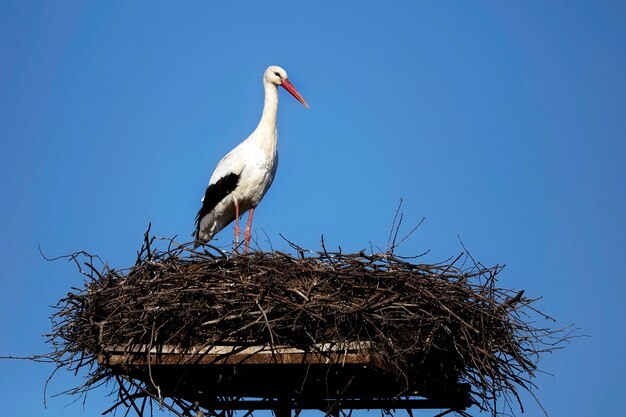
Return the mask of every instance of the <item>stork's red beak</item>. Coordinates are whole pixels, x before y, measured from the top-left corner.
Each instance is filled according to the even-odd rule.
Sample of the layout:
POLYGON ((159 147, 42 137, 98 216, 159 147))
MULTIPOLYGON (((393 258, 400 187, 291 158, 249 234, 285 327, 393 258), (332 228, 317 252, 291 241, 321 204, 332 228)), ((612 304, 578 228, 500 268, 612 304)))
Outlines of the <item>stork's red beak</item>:
POLYGON ((309 108, 308 104, 306 102, 298 92, 293 85, 288 79, 284 79, 283 81, 282 79, 281 86, 283 87, 293 96, 307 108, 309 108))

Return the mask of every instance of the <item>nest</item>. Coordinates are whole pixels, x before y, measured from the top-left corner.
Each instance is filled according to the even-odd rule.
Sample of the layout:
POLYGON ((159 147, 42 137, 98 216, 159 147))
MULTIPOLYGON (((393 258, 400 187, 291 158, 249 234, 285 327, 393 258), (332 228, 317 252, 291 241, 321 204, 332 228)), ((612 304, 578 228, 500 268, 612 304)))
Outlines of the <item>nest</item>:
MULTIPOLYGON (((164 403, 157 385, 138 381, 98 360, 107 355, 110 346, 123 346, 130 351, 138 346, 173 346, 183 351, 198 347, 224 344, 288 346, 314 352, 322 344, 341 346, 364 341, 381 356, 400 378, 418 385, 423 395, 428 397, 459 383, 471 383, 471 402, 496 415, 501 404, 522 406, 517 391, 531 389, 540 354, 557 348, 568 337, 564 330, 536 327, 547 317, 534 307, 536 300, 524 297, 522 292, 497 287, 496 277, 502 270, 501 266, 485 267, 465 254, 438 264, 417 263, 418 257, 407 258, 388 253, 346 253, 327 251, 322 240, 322 250, 313 252, 292 244, 293 253, 259 251, 248 254, 225 253, 215 248, 198 251, 166 241, 161 250, 147 234, 133 268, 119 271, 99 263, 98 258, 82 252, 71 256, 87 279, 60 301, 52 318, 53 328, 49 338, 54 348, 53 357, 58 367, 87 373, 86 381, 70 393, 79 394, 107 382, 113 382, 118 399, 108 412, 120 406, 132 408, 140 415, 144 413, 145 401, 157 400, 178 415, 195 415, 197 404, 178 398, 164 403)), ((218 411, 204 410, 217 416, 218 411)))

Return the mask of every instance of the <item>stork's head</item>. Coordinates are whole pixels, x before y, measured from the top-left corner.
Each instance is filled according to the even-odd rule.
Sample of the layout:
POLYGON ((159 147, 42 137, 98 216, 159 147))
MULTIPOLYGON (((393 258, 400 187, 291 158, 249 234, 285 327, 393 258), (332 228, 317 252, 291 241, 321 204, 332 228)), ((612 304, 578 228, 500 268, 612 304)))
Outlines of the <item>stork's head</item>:
POLYGON ((293 85, 288 79, 287 72, 282 68, 278 66, 271 66, 266 69, 264 76, 264 81, 271 83, 277 86, 281 86, 284 88, 299 101, 308 108, 309 107, 307 103, 297 91, 293 85))

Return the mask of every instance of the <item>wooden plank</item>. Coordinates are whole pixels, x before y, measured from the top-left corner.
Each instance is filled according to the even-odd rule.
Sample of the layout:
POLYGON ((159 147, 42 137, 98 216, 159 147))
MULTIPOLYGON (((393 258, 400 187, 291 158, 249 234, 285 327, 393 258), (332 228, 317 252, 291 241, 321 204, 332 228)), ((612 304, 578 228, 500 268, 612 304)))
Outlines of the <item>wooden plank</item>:
POLYGON ((463 409, 470 405, 469 387, 464 384, 444 384, 434 386, 419 378, 408 379, 389 364, 369 343, 354 343, 344 345, 328 344, 315 346, 315 352, 287 346, 228 344, 181 349, 171 346, 111 346, 99 358, 100 364, 111 368, 114 372, 130 376, 158 389, 166 397, 179 397, 199 404, 207 409, 226 410, 277 409, 281 405, 278 400, 287 401, 293 409, 325 409, 333 404, 336 398, 341 398, 339 407, 344 409, 437 408, 463 409), (267 398, 261 401, 218 401, 219 397, 240 398, 267 398), (434 392, 436 398, 430 398, 434 392))
POLYGON ((306 351, 302 349, 286 346, 271 347, 266 345, 219 345, 182 349, 171 346, 148 347, 143 345, 127 347, 123 346, 112 346, 106 349, 107 353, 99 355, 99 362, 108 366, 134 365, 138 366, 157 365, 231 365, 236 364, 243 365, 280 364, 284 365, 295 364, 327 365, 334 364, 345 365, 349 364, 371 366, 390 371, 390 367, 383 358, 372 350, 369 343, 354 342, 344 345, 324 344, 316 345, 313 351, 306 351))
POLYGON ((277 345, 273 349, 267 345, 244 344, 238 343, 225 343, 187 348, 181 348, 169 345, 150 346, 146 345, 113 345, 106 348, 106 352, 119 353, 149 353, 188 354, 225 354, 237 350, 246 349, 245 352, 250 353, 254 353, 258 351, 278 351, 288 353, 314 351, 329 353, 331 352, 358 351, 371 349, 371 342, 350 342, 343 344, 336 344, 332 343, 316 344, 310 349, 306 351, 302 349, 290 346, 282 345, 277 345))

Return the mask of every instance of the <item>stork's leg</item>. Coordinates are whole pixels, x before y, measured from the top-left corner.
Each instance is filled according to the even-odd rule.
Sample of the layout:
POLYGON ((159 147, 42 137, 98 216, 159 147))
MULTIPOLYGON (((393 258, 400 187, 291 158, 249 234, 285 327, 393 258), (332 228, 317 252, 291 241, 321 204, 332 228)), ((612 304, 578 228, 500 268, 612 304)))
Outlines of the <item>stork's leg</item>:
POLYGON ((235 221, 235 228, 234 232, 235 236, 235 251, 237 251, 237 247, 239 246, 239 238, 240 234, 239 221, 239 207, 238 200, 234 197, 233 197, 235 205, 235 210, 236 214, 235 221))
POLYGON ((248 252, 250 240, 251 238, 251 227, 254 210, 254 206, 250 208, 246 227, 244 234, 245 248, 246 253, 248 252))

